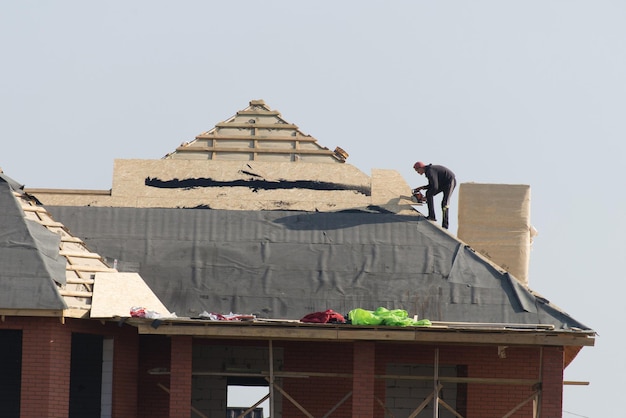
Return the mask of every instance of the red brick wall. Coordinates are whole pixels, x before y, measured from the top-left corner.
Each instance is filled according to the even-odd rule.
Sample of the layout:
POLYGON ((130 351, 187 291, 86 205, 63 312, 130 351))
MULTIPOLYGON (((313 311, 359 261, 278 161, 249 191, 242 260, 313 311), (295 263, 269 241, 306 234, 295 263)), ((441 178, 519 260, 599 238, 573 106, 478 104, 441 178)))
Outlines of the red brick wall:
POLYGON ((191 403, 192 399, 191 395, 192 387, 192 337, 188 336, 171 336, 171 365, 170 388, 170 407, 169 418, 191 418, 191 403))
POLYGON ((170 361, 171 343, 170 338, 163 336, 141 336, 139 346, 138 389, 138 418, 167 418, 169 415, 169 395, 159 385, 163 386, 169 390, 170 384, 170 375, 158 375, 150 374, 148 370, 157 369, 165 369, 169 371, 170 367, 170 361))
POLYGON ((544 347, 543 350, 542 390, 542 402, 541 417, 546 418, 562 418, 563 382, 563 375, 564 353, 562 347, 544 347))
POLYGON ((353 389, 352 400, 352 415, 365 418, 374 418, 374 413, 375 379, 376 347, 374 342, 355 342, 353 346, 353 378, 352 385, 353 389))
MULTIPOLYGON (((372 399, 358 399, 370 392, 372 363, 375 362, 375 374, 385 375, 387 364, 433 364, 435 356, 435 347, 403 344, 376 344, 375 361, 370 354, 374 343, 356 343, 352 350, 339 343, 285 343, 285 371, 313 371, 329 373, 352 373, 352 364, 363 369, 354 371, 354 398, 336 410, 332 417, 352 417, 383 416, 382 409, 375 398, 385 401, 385 379, 375 379, 373 413, 366 415, 365 409, 357 411, 352 409, 372 404, 372 399)), ((545 348, 543 356, 543 375, 541 371, 541 347, 507 347, 506 358, 499 358, 497 346, 443 346, 438 349, 440 365, 467 365, 468 377, 541 380, 545 381, 541 416, 552 418, 561 417, 562 391, 562 349, 553 347, 545 348)), ((533 388, 528 386, 472 383, 467 386, 466 418, 483 418, 500 417, 509 412, 533 394, 533 388)), ((284 381, 283 388, 314 416, 325 415, 352 387, 350 381, 345 379, 317 378, 301 379, 291 378, 284 381)), ((297 408, 284 398, 283 403, 284 418, 302 416, 297 408)), ((529 402, 511 416, 519 418, 532 416, 533 402, 529 402)))
POLYGON ((135 328, 131 327, 122 327, 118 336, 114 341, 113 368, 113 375, 112 418, 121 418, 134 417, 137 415, 138 399, 138 372, 139 338, 135 328))
POLYGON ((56 418, 67 417, 69 412, 69 397, 71 338, 71 332, 69 328, 62 325, 58 319, 51 319, 43 318, 38 320, 24 321, 22 348, 21 418, 38 418, 43 417, 56 418))
POLYGON ((22 371, 21 394, 21 418, 39 418, 43 417, 58 418, 67 417, 69 413, 71 342, 72 333, 91 333, 114 339, 114 356, 113 407, 112 414, 114 418, 127 418, 136 416, 137 406, 137 366, 138 336, 135 327, 124 326, 120 327, 113 323, 103 324, 99 322, 73 319, 66 319, 65 325, 57 318, 19 317, 6 317, 4 322, 0 322, 0 329, 22 329, 22 371))
MULTIPOLYGON (((188 337, 138 336, 135 328, 82 320, 69 320, 63 325, 58 319, 7 317, 0 325, 0 329, 21 329, 23 333, 22 381, 21 400, 22 418, 67 417, 69 406, 69 376, 72 332, 94 333, 115 338, 113 412, 115 418, 145 418, 190 417, 192 339, 188 337), (170 386, 170 375, 149 375, 148 370, 156 368, 170 369, 172 363, 175 369, 170 386), (175 391, 172 399, 158 384, 175 391)), ((372 379, 373 374, 384 375, 388 364, 434 364, 435 346, 365 342, 349 343, 321 342, 274 342, 274 346, 284 348, 284 370, 292 372, 316 372, 342 374, 347 376, 296 378, 284 378, 282 388, 313 416, 324 416, 352 390, 352 395, 332 413, 333 418, 384 416, 377 399, 385 401, 385 379, 372 379)), ((507 347, 506 358, 499 358, 496 346, 440 346, 438 352, 440 365, 465 365, 469 377, 543 380, 543 390, 541 416, 545 418, 560 418, 562 406, 563 352, 562 347, 507 347)), ((501 417, 530 396, 534 389, 525 386, 468 383, 467 388, 466 418, 501 417)), ((303 416, 298 408, 283 396, 283 418, 303 416)), ((519 418, 532 416, 532 402, 528 402, 511 417, 519 418)), ((234 345, 246 345, 245 341, 228 341, 234 345)))

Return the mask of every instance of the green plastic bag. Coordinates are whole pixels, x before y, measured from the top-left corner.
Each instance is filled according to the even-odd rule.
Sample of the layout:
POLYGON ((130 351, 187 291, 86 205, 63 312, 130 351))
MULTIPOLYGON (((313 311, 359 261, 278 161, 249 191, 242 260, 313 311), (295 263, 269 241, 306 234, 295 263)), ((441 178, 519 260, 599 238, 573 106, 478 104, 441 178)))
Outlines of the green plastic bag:
POLYGON ((365 310, 360 308, 353 309, 348 313, 348 317, 353 325, 376 325, 399 326, 431 326, 431 322, 427 319, 419 320, 415 320, 408 317, 407 311, 399 309, 390 310, 383 307, 379 307, 374 311, 365 310))
POLYGON ((348 315, 349 318, 354 325, 379 325, 383 323, 383 318, 374 315, 374 312, 366 310, 359 308, 350 311, 348 315))

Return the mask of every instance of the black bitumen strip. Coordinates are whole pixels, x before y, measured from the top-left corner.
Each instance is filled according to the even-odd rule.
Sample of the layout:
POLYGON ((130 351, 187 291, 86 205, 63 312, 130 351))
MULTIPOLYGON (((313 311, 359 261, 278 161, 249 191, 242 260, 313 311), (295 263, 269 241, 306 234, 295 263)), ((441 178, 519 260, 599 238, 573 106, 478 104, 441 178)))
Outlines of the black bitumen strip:
POLYGON ((324 190, 352 190, 370 197, 371 192, 370 188, 360 186, 318 181, 298 180, 294 181, 282 180, 277 181, 257 180, 242 180, 222 181, 214 180, 210 178, 195 178, 164 180, 147 177, 145 180, 145 185, 150 187, 174 189, 190 189, 204 187, 245 187, 250 188, 254 192, 261 190, 295 189, 324 190))

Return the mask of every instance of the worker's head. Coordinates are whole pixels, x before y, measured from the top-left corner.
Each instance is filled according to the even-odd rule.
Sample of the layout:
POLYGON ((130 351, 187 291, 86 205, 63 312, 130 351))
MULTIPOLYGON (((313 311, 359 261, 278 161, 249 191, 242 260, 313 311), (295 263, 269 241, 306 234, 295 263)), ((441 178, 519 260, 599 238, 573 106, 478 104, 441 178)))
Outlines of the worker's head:
POLYGON ((415 163, 413 167, 415 171, 419 173, 420 175, 424 173, 426 165, 423 162, 419 161, 415 163))

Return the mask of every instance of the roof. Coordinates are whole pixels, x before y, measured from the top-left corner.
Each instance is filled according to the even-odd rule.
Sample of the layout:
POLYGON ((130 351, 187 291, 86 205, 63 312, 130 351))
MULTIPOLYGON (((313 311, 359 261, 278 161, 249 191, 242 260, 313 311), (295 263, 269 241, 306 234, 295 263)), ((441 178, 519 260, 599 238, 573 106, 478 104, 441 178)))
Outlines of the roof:
MULTIPOLYGON (((305 338, 311 331, 296 322, 306 314, 331 309, 345 314, 355 308, 405 309, 412 316, 432 320, 445 336, 409 331, 347 330, 338 325, 316 335, 322 339, 359 339, 553 345, 570 346, 569 360, 582 345, 592 345, 594 332, 473 249, 417 212, 408 195, 410 188, 397 172, 373 169, 371 178, 345 162, 347 154, 339 148, 332 153, 260 101, 251 101, 250 106, 159 160, 115 160, 113 188, 104 194, 96 191, 37 190, 37 195, 63 227, 58 233, 82 237, 100 263, 115 265, 128 276, 112 278, 107 287, 122 294, 130 276, 140 284, 142 277, 166 308, 178 316, 161 319, 161 327, 143 319, 131 319, 140 332, 243 338, 305 338), (253 330, 229 325, 208 326, 207 321, 194 319, 204 312, 252 314, 261 320, 253 330)), ((103 318, 114 312, 126 312, 128 301, 109 307, 111 293, 98 298, 103 304, 93 307, 103 318)), ((67 291, 61 282, 55 281, 58 292, 67 291)), ((86 281, 79 292, 91 292, 86 281)), ((50 214, 39 206, 35 212, 50 214)), ((90 275, 94 281, 103 274, 90 275)))
POLYGON ((90 207, 51 207, 50 211, 104 257, 117 260, 118 269, 125 271, 137 271, 168 309, 180 316, 194 317, 204 311, 213 312, 251 314, 266 318, 298 319, 308 313, 330 309, 343 313, 355 308, 374 309, 381 306, 391 309, 405 309, 411 314, 434 321, 533 324, 551 324, 557 329, 590 329, 486 260, 458 239, 422 217, 354 211, 332 212, 264 211, 90 207))
POLYGON ((202 133, 193 140, 182 144, 173 152, 166 155, 164 159, 192 159, 230 161, 236 160, 255 161, 291 162, 300 161, 304 162, 327 163, 344 162, 348 155, 344 150, 338 147, 333 151, 318 144, 315 138, 300 131, 299 127, 284 120, 279 112, 269 108, 263 100, 252 100, 246 108, 239 111, 233 116, 224 121, 217 124, 210 130, 202 133))
POLYGON ((90 251, 81 239, 69 233, 63 224, 55 221, 44 207, 32 196, 22 191, 22 185, 0 173, 0 230, 4 232, 0 236, 0 310, 4 314, 27 315, 64 316, 82 317, 87 314, 90 308, 94 281, 93 277, 96 272, 116 272, 103 261, 99 255, 90 251))

